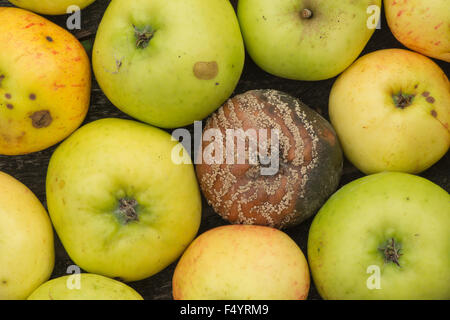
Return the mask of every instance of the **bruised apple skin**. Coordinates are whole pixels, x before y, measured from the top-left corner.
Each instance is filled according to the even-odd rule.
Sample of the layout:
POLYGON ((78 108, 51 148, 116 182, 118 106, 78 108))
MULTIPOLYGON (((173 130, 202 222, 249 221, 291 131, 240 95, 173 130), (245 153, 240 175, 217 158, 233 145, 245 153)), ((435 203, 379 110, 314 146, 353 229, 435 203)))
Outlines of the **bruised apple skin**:
POLYGON ((235 12, 228 0, 113 0, 107 9, 100 24, 96 37, 93 50, 93 66, 96 77, 101 88, 111 102, 122 111, 139 120, 163 128, 175 128, 191 124, 195 121, 203 119, 216 110, 233 92, 242 73, 245 56, 244 44, 235 12))
POLYGON ((427 57, 409 50, 397 49, 387 49, 373 52, 362 57, 341 75, 334 84, 330 94, 329 107, 330 119, 339 137, 346 156, 358 169, 367 174, 389 171, 397 171, 417 174, 429 168, 446 154, 450 145, 450 83, 445 73, 436 63, 427 57))
POLYGON ((210 230, 198 237, 186 250, 176 267, 173 278, 173 296, 175 300, 303 300, 307 298, 310 286, 310 276, 307 262, 303 253, 294 241, 285 233, 276 229, 262 226, 236 225, 229 225, 210 230))
POLYGON ((33 291, 50 277, 54 264, 54 251, 53 232, 50 220, 46 211, 38 199, 26 186, 7 174, 0 172, 0 294, 0 300, 22 300, 27 298, 33 291))
POLYGON ((26 154, 43 150, 61 141, 73 132, 83 121, 87 113, 90 99, 91 77, 89 60, 84 49, 77 39, 68 32, 55 24, 31 12, 16 8, 10 8, 2 7, 0 11, 0 41, 1 45, 0 56, 0 155, 17 155, 26 154))
POLYGON ((446 0, 411 0, 407 1, 397 0, 384 0, 385 10, 388 24, 395 37, 404 45, 410 49, 431 57, 445 61, 450 63, 450 1, 446 0))
POLYGON ((142 296, 130 287, 123 283, 100 275, 83 273, 83 274, 62 277, 51 280, 43 284, 32 293, 26 300, 143 300, 142 296))
POLYGON ((30 10, 41 14, 50 15, 59 15, 66 14, 68 8, 74 5, 80 7, 78 8, 83 9, 93 3, 96 0, 8 0, 13 4, 24 9, 30 10))
MULTIPOLYGON (((254 90, 234 97, 209 118, 205 127, 202 145, 201 161, 197 161, 196 172, 204 195, 216 212, 233 224, 254 224, 274 227, 282 229, 296 225, 312 216, 336 189, 342 173, 343 163, 343 155, 338 139, 331 125, 317 113, 292 96, 275 90, 254 90), (262 174, 262 164, 248 161, 228 163, 224 151, 222 160, 212 164, 208 159, 207 150, 214 148, 219 150, 221 144, 226 151, 226 139, 205 139, 206 133, 211 129, 219 130, 225 138, 227 129, 243 130, 239 139, 246 139, 244 134, 252 129, 257 131, 258 141, 263 141, 259 129, 267 130, 270 137, 273 129, 279 131, 279 147, 275 155, 279 158, 279 167, 276 173, 270 175, 262 174)), ((239 154, 238 144, 234 143, 234 155, 239 154)), ((246 155, 250 147, 249 141, 246 145, 246 155)))

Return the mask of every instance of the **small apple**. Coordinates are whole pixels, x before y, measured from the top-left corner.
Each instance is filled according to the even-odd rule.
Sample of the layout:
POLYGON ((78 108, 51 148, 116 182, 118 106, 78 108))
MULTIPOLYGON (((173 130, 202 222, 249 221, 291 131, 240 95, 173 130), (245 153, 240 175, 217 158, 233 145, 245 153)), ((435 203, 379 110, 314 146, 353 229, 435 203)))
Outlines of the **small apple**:
POLYGON ((41 14, 50 15, 61 15, 69 13, 68 10, 71 6, 76 6, 82 9, 93 3, 96 0, 10 0, 8 1, 19 7, 36 12, 41 14))
POLYGON ((343 71, 359 56, 375 30, 381 6, 381 0, 338 1, 328 0, 300 0, 296 1, 288 0, 239 0, 238 5, 238 15, 247 50, 257 65, 269 73, 285 78, 297 80, 322 80, 334 77, 343 71))
POLYGON ((420 173, 436 163, 448 151, 450 144, 450 83, 442 69, 430 59, 417 53, 400 49, 388 49, 373 52, 361 58, 341 75, 332 88, 329 104, 329 112, 332 123, 336 130, 348 159, 358 168, 366 174, 388 171, 398 171, 412 173, 420 173))
POLYGON ((201 120, 214 111, 231 95, 239 80, 243 68, 245 53, 242 37, 237 19, 233 8, 228 0, 190 0, 178 1, 156 0, 133 0, 125 1, 113 0, 106 11, 98 29, 93 51, 93 68, 99 84, 106 95, 116 107, 133 117, 159 127, 172 128, 188 125, 197 120, 201 120))
POLYGON ((450 62, 450 1, 446 0, 411 0, 407 1, 391 0, 384 0, 386 16, 389 26, 394 35, 402 44, 411 49, 431 57, 450 62))
POLYGON ((210 230, 198 237, 189 247, 183 255, 176 268, 173 278, 173 298, 179 300, 302 300, 307 298, 310 285, 309 271, 307 262, 301 250, 291 238, 283 232, 273 228, 261 226, 241 225, 229 225, 210 230))
POLYGON ((331 197, 315 218, 311 227, 308 242, 308 257, 313 278, 320 295, 326 299, 450 299, 450 240, 449 236, 450 216, 450 196, 445 190, 423 178, 403 173, 380 173, 354 181, 344 187, 331 197))
POLYGON ((54 279, 51 280, 43 284, 30 295, 27 300, 143 300, 142 296, 130 287, 118 281, 105 277, 99 275, 82 273, 84 274, 66 276, 54 279))
POLYGON ((45 209, 36 197, 26 186, 7 174, 0 172, 0 296, 0 300, 19 300, 26 299, 33 291, 50 277, 54 264, 54 253, 53 232, 50 220, 45 209))
POLYGON ((129 281, 141 280, 153 275, 166 267, 178 258, 194 238, 198 230, 201 217, 201 202, 200 193, 193 167, 187 152, 183 152, 185 164, 177 165, 172 160, 172 150, 178 145, 169 134, 159 129, 133 121, 117 119, 103 119, 84 126, 58 147, 50 161, 47 178, 47 201, 52 222, 66 250, 74 262, 88 272, 129 281))

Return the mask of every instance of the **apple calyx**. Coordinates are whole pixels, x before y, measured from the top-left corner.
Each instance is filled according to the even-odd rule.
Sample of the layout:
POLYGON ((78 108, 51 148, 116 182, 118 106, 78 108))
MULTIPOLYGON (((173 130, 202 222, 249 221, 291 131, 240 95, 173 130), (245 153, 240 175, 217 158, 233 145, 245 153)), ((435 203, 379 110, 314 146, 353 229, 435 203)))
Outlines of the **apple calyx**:
POLYGON ((151 26, 146 26, 142 29, 140 29, 133 25, 135 33, 136 41, 136 47, 141 49, 145 49, 148 45, 150 41, 153 37, 155 33, 155 32, 151 26))
POLYGON ((313 13, 310 9, 306 8, 305 8, 301 11, 300 15, 302 19, 308 19, 312 18, 313 14, 313 13))
POLYGON ((139 219, 138 215, 136 211, 136 207, 138 206, 138 202, 134 199, 130 199, 124 198, 119 200, 119 205, 118 212, 121 217, 125 223, 125 224, 129 224, 131 222, 135 221, 139 221, 139 219))
POLYGON ((397 108, 404 109, 411 105, 415 97, 415 95, 413 94, 406 94, 401 92, 397 94, 392 95, 394 103, 397 108))
POLYGON ((400 253, 401 249, 396 242, 394 238, 393 238, 389 240, 388 241, 385 247, 379 248, 379 249, 384 255, 385 259, 385 263, 389 263, 394 262, 397 266, 401 267, 399 263, 399 259, 403 254, 400 253))

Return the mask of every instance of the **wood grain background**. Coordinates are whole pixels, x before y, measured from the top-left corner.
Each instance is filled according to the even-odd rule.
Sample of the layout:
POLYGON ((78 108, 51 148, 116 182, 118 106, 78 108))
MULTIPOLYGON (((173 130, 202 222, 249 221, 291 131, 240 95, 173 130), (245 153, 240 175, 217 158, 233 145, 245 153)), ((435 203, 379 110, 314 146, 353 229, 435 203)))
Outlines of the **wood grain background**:
MULTIPOLYGON (((316 82, 291 81, 272 76, 259 69, 247 55, 245 68, 241 79, 233 95, 245 92, 249 90, 270 88, 280 90, 299 98, 304 102, 327 118, 328 98, 334 79, 316 82)), ((45 189, 45 180, 48 162, 56 146, 44 151, 28 155, 11 157, 0 156, 0 170, 13 176, 28 186, 37 196, 45 206, 46 202, 45 189)), ((172 299, 171 290, 171 281, 176 262, 158 274, 148 279, 129 284, 134 288, 146 299, 172 299)), ((94 78, 90 110, 84 124, 107 117, 131 119, 112 105, 102 92, 94 78)), ((93 42, 98 25, 110 0, 97 0, 94 4, 82 11, 82 30, 73 32, 79 39, 93 42)), ((392 48, 404 48, 392 35, 387 25, 383 14, 381 29, 377 30, 362 54, 381 49, 392 48)), ((440 162, 421 175, 446 189, 450 192, 450 178, 449 174, 450 162, 450 157, 448 153, 440 162)), ((56 235, 56 262, 52 278, 66 275, 67 267, 73 264, 56 235)), ((203 215, 200 233, 225 223, 203 199, 203 215)), ((298 244, 305 254, 308 232, 312 218, 299 226, 290 229, 286 231, 298 244)), ((364 175, 346 161, 341 186, 364 175)), ((67 16, 48 16, 47 18, 65 28, 67 16)), ((320 299, 313 283, 308 299, 320 299)), ((435 60, 445 71, 449 76, 450 64, 435 60)), ((0 6, 12 6, 7 0, 0 0, 0 6)), ((237 0, 230 0, 236 7, 237 0)))

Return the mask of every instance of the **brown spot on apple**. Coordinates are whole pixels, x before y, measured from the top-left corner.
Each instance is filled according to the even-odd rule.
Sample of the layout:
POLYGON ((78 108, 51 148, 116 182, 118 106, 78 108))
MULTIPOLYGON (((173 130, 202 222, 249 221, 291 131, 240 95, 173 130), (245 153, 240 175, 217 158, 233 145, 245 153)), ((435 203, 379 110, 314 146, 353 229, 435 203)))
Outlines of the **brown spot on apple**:
POLYGON ((194 65, 194 69, 193 69, 195 77, 201 80, 209 80, 214 79, 218 75, 219 69, 218 65, 216 61, 212 61, 210 62, 198 62, 194 65))
POLYGON ((39 129, 49 127, 53 120, 51 114, 48 110, 42 110, 40 111, 35 112, 29 117, 32 121, 32 123, 33 127, 39 129))
POLYGON ((422 96, 427 97, 428 97, 430 96, 430 92, 426 91, 422 93, 422 96))
POLYGON ((432 110, 431 113, 432 116, 436 118, 437 118, 437 112, 434 110, 432 110))
POLYGON ((430 97, 427 98, 426 101, 432 104, 435 102, 435 98, 430 96, 430 97))

